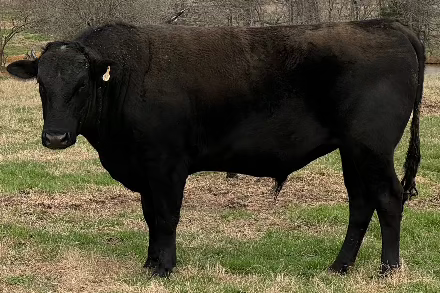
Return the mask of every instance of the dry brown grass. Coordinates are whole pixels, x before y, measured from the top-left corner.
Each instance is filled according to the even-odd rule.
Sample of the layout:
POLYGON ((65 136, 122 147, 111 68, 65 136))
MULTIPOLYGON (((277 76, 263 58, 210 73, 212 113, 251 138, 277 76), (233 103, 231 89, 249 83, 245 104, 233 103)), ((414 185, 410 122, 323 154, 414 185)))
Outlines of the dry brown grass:
POLYGON ((295 203, 308 203, 311 205, 317 205, 321 203, 337 203, 345 201, 345 188, 343 184, 343 179, 341 174, 327 170, 327 173, 321 172, 304 171, 300 173, 294 173, 288 180, 276 201, 273 196, 272 191, 274 184, 274 180, 267 178, 257 178, 249 176, 241 175, 238 180, 233 180, 226 179, 224 173, 212 173, 207 176, 193 176, 187 181, 186 188, 185 199, 186 207, 198 208, 202 207, 204 208, 218 210, 218 208, 243 208, 252 211, 265 212, 276 208, 285 207, 295 203))
MULTIPOLYGON (((8 55, 6 62, 7 60, 7 64, 9 64, 17 61, 26 59, 26 55, 24 54, 19 54, 21 55, 9 56, 8 55)), ((41 55, 41 52, 37 52, 36 55, 38 57, 42 56, 41 55)), ((40 42, 41 46, 42 45, 46 42, 40 42)))
MULTIPOLYGON (((73 229, 78 229, 78 225, 83 221, 96 222, 107 219, 110 220, 120 214, 126 212, 140 211, 140 202, 138 194, 132 193, 119 186, 104 188, 90 186, 87 191, 70 192, 50 194, 31 191, 25 194, 7 195, 0 196, 0 209, 4 212, 3 223, 19 224, 52 232, 64 232, 73 229), (73 221, 64 221, 70 217, 73 221)), ((133 230, 141 229, 145 230, 145 224, 139 220, 130 218, 125 220, 124 224, 116 228, 109 228, 111 231, 124 229, 133 230)), ((93 231, 97 229, 102 232, 107 230, 97 227, 93 227, 89 229, 93 231)))
MULTIPOLYGON (((0 148, 7 148, 14 145, 23 143, 24 138, 35 139, 36 129, 40 128, 42 124, 38 109, 40 107, 39 97, 37 93, 37 87, 34 82, 19 82, 18 80, 8 79, 0 82, 0 118, 1 116, 0 125, 0 148)), ((6 155, 2 152, 0 155, 0 160, 6 155)))
POLYGON ((432 116, 436 116, 440 115, 440 75, 429 75, 425 77, 424 97, 422 107, 422 115, 425 116, 431 115, 432 116))
MULTIPOLYGON (((139 282, 126 281, 127 276, 142 276, 148 272, 139 268, 139 264, 128 261, 123 261, 101 256, 90 252, 86 253, 77 249, 64 249, 57 258, 49 261, 42 258, 38 250, 26 249, 22 252, 22 261, 18 263, 9 263, 5 266, 0 266, 0 275, 4 281, 19 276, 32 276, 34 281, 47 291, 49 285, 53 292, 152 292, 156 293, 169 292, 199 292, 202 283, 203 292, 223 292, 221 284, 234 286, 240 288, 246 288, 246 292, 266 292, 270 293, 287 292, 331 292, 384 293, 391 292, 403 286, 422 282, 428 284, 435 282, 431 277, 409 270, 404 264, 400 270, 390 277, 384 279, 367 277, 371 271, 356 270, 348 277, 337 276, 324 272, 306 282, 300 277, 280 273, 269 278, 253 274, 243 275, 231 273, 219 264, 214 263, 203 268, 191 265, 179 267, 170 281, 153 279, 147 282, 143 281, 139 282), (333 284, 329 285, 330 276, 333 284)), ((38 292, 26 287, 5 282, 0 279, 0 292, 38 292)), ((13 255, 12 250, 7 251, 13 255)))
POLYGON ((427 59, 427 64, 436 64, 436 65, 440 64, 440 56, 428 56, 427 59))
POLYGON ((11 107, 15 106, 26 107, 41 107, 41 103, 40 98, 38 92, 38 86, 35 80, 25 81, 20 80, 13 78, 9 78, 11 79, 2 80, 0 90, 0 106, 4 106, 11 107))
MULTIPOLYGON (((53 261, 46 261, 39 257, 38 251, 29 252, 25 252, 24 262, 20 264, 11 264, 6 268, 0 266, 0 276, 5 279, 11 278, 17 276, 31 276, 42 283, 47 282, 58 292, 141 292, 147 288, 130 286, 121 281, 126 272, 139 271, 139 266, 134 264, 119 261, 90 253, 85 253, 75 249, 69 249, 64 251, 53 261)), ((0 282, 0 292, 29 292, 27 288, 21 288, 14 284, 4 284, 7 282, 0 282)), ((160 286, 151 285, 150 288, 156 290, 152 292, 160 292, 160 286)))
MULTIPOLYGON (((292 230, 310 229, 289 221, 283 211, 292 204, 305 205, 332 204, 346 201, 342 178, 339 174, 319 174, 307 172, 290 177, 276 203, 271 193, 274 182, 270 179, 258 179, 248 176, 241 175, 239 179, 233 180, 226 180, 223 173, 214 173, 207 175, 190 177, 187 182, 182 217, 179 227, 180 231, 195 233, 203 232, 211 237, 225 236, 235 239, 254 239, 263 236, 267 231, 276 227, 292 230), (250 217, 236 218, 227 222, 219 211, 247 211, 250 217)), ((5 194, 0 196, 0 208, 5 214, 3 221, 7 223, 21 224, 35 228, 43 228, 49 231, 60 232, 75 228, 76 222, 70 222, 60 225, 60 221, 66 217, 72 218, 79 222, 85 220, 92 222, 109 219, 128 211, 141 213, 140 198, 138 194, 130 192, 121 186, 109 187, 90 187, 85 191, 73 191, 51 194, 32 191, 22 194, 9 195, 5 194)), ((125 230, 145 230, 145 224, 140 216, 139 217, 123 219, 120 226, 107 228, 112 231, 116 229, 125 230)), ((330 227, 317 228, 319 233, 330 230, 330 227)), ((107 231, 102 226, 99 231, 107 231)))
MULTIPOLYGON (((97 159, 98 155, 87 143, 80 143, 71 148, 62 152, 55 152, 43 148, 39 143, 16 150, 16 146, 27 145, 39 139, 42 127, 41 101, 38 92, 38 87, 34 81, 24 82, 14 79, 0 81, 0 117, 2 117, 0 124, 0 148, 4 147, 4 152, 0 152, 0 162, 11 161, 61 162, 70 163, 60 165, 58 169, 52 171, 56 174, 69 173, 75 172, 82 168, 79 164, 69 164, 73 161, 80 162, 87 160, 97 159), (6 151, 11 147, 13 151, 6 151)), ((93 166, 89 166, 91 172, 102 171, 102 169, 93 169, 93 166)))

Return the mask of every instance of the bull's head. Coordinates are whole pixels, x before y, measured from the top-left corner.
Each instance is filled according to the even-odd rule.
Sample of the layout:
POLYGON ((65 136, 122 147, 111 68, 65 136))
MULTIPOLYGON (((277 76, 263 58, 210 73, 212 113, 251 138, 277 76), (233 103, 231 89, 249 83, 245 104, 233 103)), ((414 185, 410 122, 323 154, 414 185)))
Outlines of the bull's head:
POLYGON ((12 63, 7 67, 9 73, 21 79, 29 79, 36 78, 39 85, 39 90, 42 102, 44 125, 42 135, 42 144, 46 147, 53 149, 64 149, 74 144, 82 124, 88 114, 89 100, 94 98, 97 82, 103 82, 103 74, 108 81, 108 61, 104 61, 95 53, 77 43, 67 43, 55 42, 48 45, 38 60, 23 60, 12 63))

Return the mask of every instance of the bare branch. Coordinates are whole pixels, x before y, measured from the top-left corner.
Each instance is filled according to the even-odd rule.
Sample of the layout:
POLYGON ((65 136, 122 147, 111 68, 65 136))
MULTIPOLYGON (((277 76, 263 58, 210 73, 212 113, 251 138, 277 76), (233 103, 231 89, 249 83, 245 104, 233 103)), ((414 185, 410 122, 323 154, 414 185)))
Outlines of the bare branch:
POLYGON ((187 8, 183 9, 180 11, 170 19, 165 22, 167 24, 172 24, 177 21, 179 17, 185 13, 186 9, 187 8))

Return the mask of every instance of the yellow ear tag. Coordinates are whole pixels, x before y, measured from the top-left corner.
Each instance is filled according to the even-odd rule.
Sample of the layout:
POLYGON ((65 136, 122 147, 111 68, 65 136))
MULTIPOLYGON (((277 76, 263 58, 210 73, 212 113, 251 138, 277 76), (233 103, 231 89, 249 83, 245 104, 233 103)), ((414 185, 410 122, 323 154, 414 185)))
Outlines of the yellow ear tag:
POLYGON ((107 82, 108 80, 109 82, 110 76, 110 67, 109 65, 105 74, 104 74, 102 78, 103 78, 103 80, 107 82))

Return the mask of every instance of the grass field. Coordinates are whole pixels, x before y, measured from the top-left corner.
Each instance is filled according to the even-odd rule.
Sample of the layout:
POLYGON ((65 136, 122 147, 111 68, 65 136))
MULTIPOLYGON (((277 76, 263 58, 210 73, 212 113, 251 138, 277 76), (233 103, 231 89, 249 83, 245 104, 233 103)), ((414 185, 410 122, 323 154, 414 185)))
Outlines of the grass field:
MULTIPOLYGON (((40 137, 42 122, 39 96, 35 82, 21 82, 11 79, 0 79, 0 292, 250 292, 440 292, 440 76, 432 75, 427 78, 421 128, 423 160, 418 178, 420 196, 410 202, 405 209, 401 243, 402 269, 390 278, 378 278, 381 242, 378 220, 375 216, 370 226, 355 267, 346 277, 328 273, 327 268, 335 258, 343 241, 348 221, 348 208, 338 152, 333 153, 313 163, 304 169, 291 175, 277 202, 270 195, 273 181, 242 176, 237 180, 226 180, 222 173, 203 173, 190 177, 187 184, 181 222, 178 228, 178 268, 169 280, 150 278, 149 273, 141 267, 147 254, 148 232, 142 216, 139 196, 126 190, 110 178, 100 165, 96 153, 83 138, 72 148, 57 152, 46 150, 41 146, 40 137)), ((396 153, 396 169, 401 172, 408 139, 406 134, 396 153)))
POLYGON ((20 34, 13 38, 6 48, 5 53, 8 58, 12 58, 18 55, 23 55, 29 52, 33 49, 37 52, 40 52, 42 48, 49 40, 49 39, 39 34, 29 32, 25 32, 20 34))

